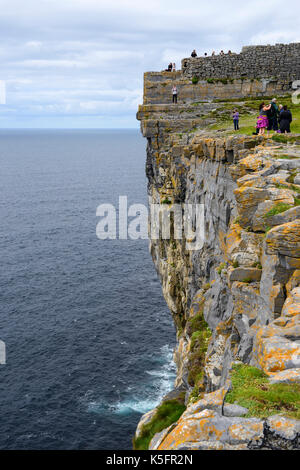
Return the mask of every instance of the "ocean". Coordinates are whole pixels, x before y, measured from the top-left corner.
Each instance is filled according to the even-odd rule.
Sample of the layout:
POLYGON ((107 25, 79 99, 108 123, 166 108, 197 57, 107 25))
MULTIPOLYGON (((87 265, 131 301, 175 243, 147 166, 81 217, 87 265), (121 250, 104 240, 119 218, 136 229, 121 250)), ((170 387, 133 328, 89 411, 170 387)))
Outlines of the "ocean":
POLYGON ((131 449, 134 431, 142 414, 155 406, 172 387, 175 377, 172 353, 175 343, 175 330, 148 250, 148 240, 99 240, 96 235, 96 209, 99 204, 110 203, 117 207, 119 195, 128 195, 128 204, 139 203, 147 204, 145 168, 145 141, 136 130, 0 130, 0 137, 0 310, 0 339, 6 343, 6 365, 0 365, 0 449, 131 449))

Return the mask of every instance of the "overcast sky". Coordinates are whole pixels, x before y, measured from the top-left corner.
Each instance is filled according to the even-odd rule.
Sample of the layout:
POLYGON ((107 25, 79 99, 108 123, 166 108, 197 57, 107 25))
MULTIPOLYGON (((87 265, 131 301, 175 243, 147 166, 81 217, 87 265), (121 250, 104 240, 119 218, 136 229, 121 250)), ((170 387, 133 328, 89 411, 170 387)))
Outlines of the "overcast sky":
POLYGON ((285 3, 280 0, 252 0, 245 2, 234 0, 148 0, 144 3, 136 0, 0 0, 0 79, 6 82, 6 104, 0 104, 0 127, 60 127, 64 128, 123 127, 138 127, 135 117, 138 104, 142 102, 142 89, 143 71, 163 70, 170 60, 180 66, 181 59, 188 56, 194 47, 199 54, 222 49, 240 52, 242 45, 300 42, 299 3, 294 0, 285 3))

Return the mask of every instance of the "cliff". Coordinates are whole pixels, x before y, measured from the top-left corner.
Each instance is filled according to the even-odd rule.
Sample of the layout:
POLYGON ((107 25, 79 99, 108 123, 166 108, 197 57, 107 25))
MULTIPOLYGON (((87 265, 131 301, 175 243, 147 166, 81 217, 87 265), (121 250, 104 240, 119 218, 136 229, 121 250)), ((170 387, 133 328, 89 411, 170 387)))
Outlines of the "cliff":
MULTIPOLYGON (((174 356, 177 367, 177 377, 174 389, 157 408, 144 415, 139 424, 134 441, 135 448, 166 449, 296 449, 300 447, 300 213, 300 135, 269 137, 233 134, 228 129, 214 130, 232 108, 238 105, 251 114, 250 98, 254 109, 267 91, 288 100, 295 69, 275 80, 270 76, 271 64, 265 77, 244 80, 237 76, 229 82, 212 81, 200 82, 208 73, 201 65, 204 59, 183 59, 183 70, 175 73, 145 73, 144 104, 139 107, 137 117, 141 122, 141 129, 148 142, 146 169, 150 204, 164 204, 172 214, 172 207, 188 204, 203 205, 204 242, 200 249, 189 249, 188 239, 176 237, 173 229, 170 238, 150 239, 150 251, 162 284, 163 293, 176 325, 178 341, 174 356), (171 84, 179 83, 179 105, 169 104, 171 84), (196 72, 201 80, 192 80, 196 72)), ((244 48, 241 55, 253 54, 253 49, 244 48)), ((258 48, 256 53, 265 54, 267 50, 258 48)), ((299 44, 290 46, 291 50, 299 50, 299 44)), ((275 46, 277 52, 288 46, 275 46)), ((251 77, 251 61, 247 73, 251 77)))

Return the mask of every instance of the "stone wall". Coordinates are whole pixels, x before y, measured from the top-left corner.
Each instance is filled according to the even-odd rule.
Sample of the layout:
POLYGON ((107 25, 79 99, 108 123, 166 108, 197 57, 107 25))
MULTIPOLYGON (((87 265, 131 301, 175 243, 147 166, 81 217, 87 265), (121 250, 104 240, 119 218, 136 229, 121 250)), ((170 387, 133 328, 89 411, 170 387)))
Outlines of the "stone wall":
POLYGON ((294 43, 290 44, 279 44, 272 46, 248 46, 243 48, 240 54, 229 54, 212 56, 204 58, 199 57, 195 58, 187 58, 182 60, 182 70, 184 75, 188 77, 196 76, 202 79, 213 78, 239 78, 243 77, 254 78, 267 78, 295 80, 300 79, 300 43, 294 43))
POLYGON ((182 60, 182 70, 175 72, 148 72, 144 74, 144 104, 167 104, 172 102, 172 85, 176 85, 178 89, 178 102, 183 104, 198 101, 210 101, 216 99, 237 99, 251 96, 255 97, 285 94, 292 90, 292 81, 300 79, 300 42, 288 45, 264 46, 248 46, 243 48, 241 54, 235 54, 202 58, 187 58, 182 60), (193 76, 198 78, 198 83, 192 83, 193 76))

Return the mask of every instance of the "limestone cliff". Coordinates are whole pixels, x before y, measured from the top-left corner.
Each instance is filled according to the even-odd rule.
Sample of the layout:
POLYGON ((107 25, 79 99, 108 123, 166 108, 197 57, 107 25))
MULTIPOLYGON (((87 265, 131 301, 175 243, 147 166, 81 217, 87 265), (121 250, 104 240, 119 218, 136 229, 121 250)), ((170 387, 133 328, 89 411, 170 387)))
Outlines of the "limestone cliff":
MULTIPOLYGON (((294 136, 285 144, 260 136, 232 135, 226 131, 213 131, 210 126, 222 112, 221 96, 237 100, 236 91, 240 86, 239 98, 251 94, 249 87, 242 90, 244 85, 233 83, 229 93, 228 84, 214 84, 215 91, 202 85, 201 100, 196 96, 195 85, 185 77, 184 71, 173 74, 160 73, 152 89, 149 85, 155 74, 145 75, 145 99, 138 112, 142 133, 148 139, 146 171, 148 179, 149 203, 164 203, 171 209, 174 204, 204 204, 204 244, 200 250, 187 250, 187 240, 174 238, 150 240, 150 251, 161 280, 163 292, 176 326, 178 343, 174 355, 178 370, 173 397, 185 395, 186 409, 179 419, 153 437, 149 449, 286 449, 299 448, 300 431, 299 408, 300 356, 300 136, 294 136), (250 410, 241 406, 236 389, 240 384, 238 373, 246 374, 247 366, 254 375, 253 383, 258 386, 258 407, 250 410), (184 101, 176 105, 163 103, 163 90, 169 89, 174 80, 185 80, 184 101), (292 393, 286 401, 260 404, 270 396, 271 384, 275 384, 280 397, 292 393)), ((141 434, 144 426, 151 421, 157 410, 153 410, 143 417, 138 427, 136 437, 141 434)), ((258 84, 251 83, 253 96, 263 93, 258 84)))

